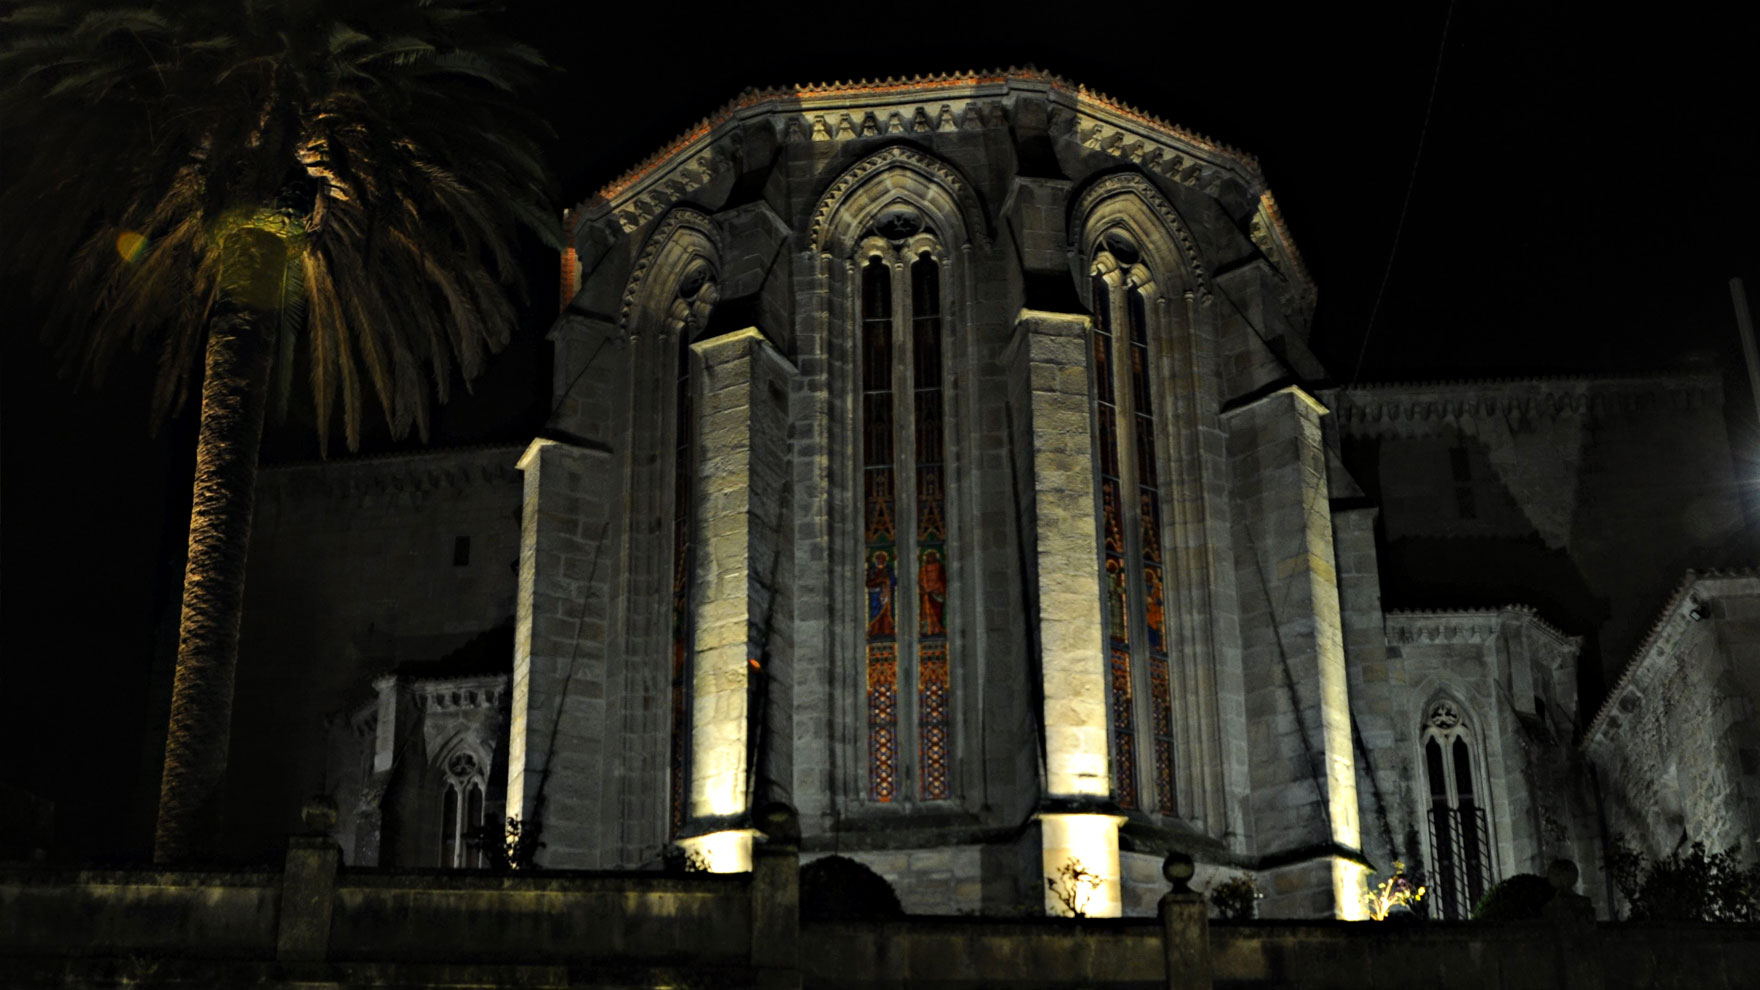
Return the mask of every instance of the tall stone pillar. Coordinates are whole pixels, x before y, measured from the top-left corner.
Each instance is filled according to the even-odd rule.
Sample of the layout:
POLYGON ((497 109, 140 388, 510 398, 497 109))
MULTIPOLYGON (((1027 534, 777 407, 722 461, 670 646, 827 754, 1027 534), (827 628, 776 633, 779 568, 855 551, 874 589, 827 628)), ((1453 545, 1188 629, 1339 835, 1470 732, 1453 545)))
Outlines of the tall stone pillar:
POLYGON ((1363 914, 1359 894, 1363 874, 1357 791, 1325 451, 1320 419, 1326 408, 1293 385, 1226 412, 1235 507, 1235 535, 1248 716, 1254 822, 1262 879, 1268 883, 1264 913, 1271 916, 1359 918, 1363 914))
POLYGON ((1082 913, 1094 917, 1117 917, 1122 911, 1116 808, 1110 805, 1108 702, 1088 359, 1088 317, 1021 310, 1012 344, 1017 416, 1017 448, 1031 455, 1023 465, 1024 511, 1032 541, 1027 554, 1037 612, 1036 646, 1041 680, 1045 794, 1040 817, 1043 873, 1051 882, 1044 893, 1047 914, 1069 913, 1060 893, 1080 896, 1082 913), (1069 875, 1076 865, 1097 884, 1069 875))
POLYGON ((607 478, 615 461, 607 448, 537 439, 516 464, 525 473, 509 733, 508 815, 520 819, 527 835, 545 843, 539 863, 555 867, 600 867, 609 841, 593 820, 608 798, 605 695, 605 632, 612 606, 613 566, 603 559, 611 553, 608 531, 622 513, 621 486, 607 478))
MULTIPOLYGON (((689 716, 688 814, 680 844, 712 872, 747 872, 752 865, 750 810, 754 795, 760 724, 753 706, 765 688, 787 683, 786 654, 772 641, 783 625, 770 613, 777 603, 788 456, 788 388, 795 371, 755 327, 700 341, 692 346, 700 366, 694 506, 692 531, 695 553, 689 716)), ((787 739, 770 738, 771 756, 786 768, 787 739)))

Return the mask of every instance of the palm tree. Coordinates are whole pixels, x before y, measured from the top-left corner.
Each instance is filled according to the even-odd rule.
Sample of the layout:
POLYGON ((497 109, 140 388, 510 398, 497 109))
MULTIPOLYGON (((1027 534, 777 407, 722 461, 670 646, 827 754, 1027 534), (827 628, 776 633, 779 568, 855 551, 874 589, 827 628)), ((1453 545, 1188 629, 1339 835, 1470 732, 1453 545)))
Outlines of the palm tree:
POLYGON ((197 859, 214 838, 217 798, 227 761, 234 673, 258 448, 268 406, 284 412, 296 365, 308 372, 322 451, 338 405, 348 447, 359 445, 363 392, 370 386, 396 438, 415 428, 426 440, 429 379, 443 403, 456 373, 467 384, 509 337, 514 314, 503 288, 520 282, 512 245, 521 224, 559 248, 560 234, 533 139, 536 122, 518 103, 519 92, 548 67, 535 51, 499 37, 483 4, 469 0, 243 0, 147 2, 132 6, 65 0, 16 8, 0 21, 0 119, 13 150, 29 157, 11 170, 0 208, 11 256, 51 293, 48 326, 71 372, 97 382, 118 357, 148 351, 157 361, 153 421, 175 414, 199 379, 201 406, 187 570, 154 854, 158 863, 197 859))

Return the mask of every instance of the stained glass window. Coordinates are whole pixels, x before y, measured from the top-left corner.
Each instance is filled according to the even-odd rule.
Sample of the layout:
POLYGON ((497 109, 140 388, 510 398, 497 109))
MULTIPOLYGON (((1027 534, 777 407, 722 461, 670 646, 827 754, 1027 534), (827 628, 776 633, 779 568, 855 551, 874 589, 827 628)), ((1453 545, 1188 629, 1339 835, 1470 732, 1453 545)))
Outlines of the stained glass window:
POLYGON ((1094 328, 1092 339, 1101 547, 1103 615, 1111 725, 1110 749, 1114 797, 1122 807, 1149 807, 1168 816, 1177 811, 1169 627, 1160 484, 1160 447, 1156 425, 1155 378, 1149 344, 1148 302, 1142 286, 1150 282, 1136 249, 1121 230, 1107 233, 1092 281, 1094 328), (1147 684, 1149 733, 1138 736, 1136 693, 1147 684), (1142 768, 1139 746, 1148 745, 1149 766, 1142 768), (1143 794, 1144 775, 1152 780, 1153 794, 1143 794))
POLYGON ((869 727, 869 798, 888 803, 896 797, 899 780, 898 755, 897 544, 894 469, 894 408, 892 346, 891 272, 882 259, 872 257, 862 270, 863 304, 861 338, 865 570, 867 702, 869 727))
POLYGON ((1140 536, 1138 554, 1146 654, 1150 680, 1157 809, 1164 814, 1174 814, 1175 808, 1171 699, 1156 432, 1147 335, 1147 309, 1141 291, 1132 290, 1127 293, 1127 318, 1130 325, 1130 367, 1136 460, 1137 512, 1140 536))
POLYGON ((864 650, 868 744, 867 797, 874 802, 889 803, 908 798, 929 801, 953 798, 953 690, 949 603, 950 574, 946 456, 942 265, 925 245, 921 217, 898 208, 882 216, 875 229, 890 245, 876 248, 861 267, 860 356, 865 619, 864 650), (893 286, 895 269, 905 278, 906 286, 893 286))
POLYGON ((949 675, 946 612, 947 588, 942 373, 939 265, 925 254, 912 265, 912 344, 915 398, 917 530, 918 717, 921 797, 928 800, 949 798, 949 675))
POLYGON ((1136 758, 1132 672, 1130 567, 1127 563, 1126 526, 1120 474, 1118 419, 1115 386, 1115 352, 1109 288, 1102 277, 1094 278, 1095 328, 1092 338, 1101 498, 1102 554, 1104 571, 1102 591, 1111 720, 1111 758, 1113 793, 1121 807, 1130 808, 1137 806, 1136 758))

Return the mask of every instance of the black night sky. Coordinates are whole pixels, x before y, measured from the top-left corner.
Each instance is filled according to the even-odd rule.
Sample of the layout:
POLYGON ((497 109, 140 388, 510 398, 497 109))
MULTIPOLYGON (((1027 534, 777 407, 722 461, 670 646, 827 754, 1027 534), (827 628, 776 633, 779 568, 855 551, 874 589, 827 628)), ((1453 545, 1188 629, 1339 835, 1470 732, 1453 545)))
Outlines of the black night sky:
MULTIPOLYGON (((1108 4, 984 16, 939 5, 817 7, 742 17, 738 5, 699 12, 579 3, 564 7, 511 1, 510 29, 563 67, 542 100, 558 135, 552 160, 566 206, 577 202, 747 87, 1032 64, 1257 155, 1320 289, 1312 344, 1336 381, 1425 380, 1718 368, 1724 372, 1739 469, 1753 474, 1756 432, 1726 281, 1740 275, 1760 300, 1760 255, 1751 228, 1760 215, 1759 105, 1751 53, 1724 18, 1622 21, 1552 0, 1381 5, 1108 4)), ((16 741, 0 779, 56 802, 57 858, 142 858, 148 845, 158 754, 146 752, 153 664, 173 635, 193 452, 192 412, 155 437, 146 432, 149 356, 98 391, 64 383, 38 339, 26 285, 5 281, 0 538, 0 687, 16 741)), ((553 313, 555 258, 533 250, 525 328, 476 389, 439 414, 437 444, 525 440, 540 425, 549 384, 544 329, 553 313)), ((266 459, 315 457, 309 412, 265 438, 266 459)), ((0 134, 0 168, 22 170, 49 134, 0 134)))

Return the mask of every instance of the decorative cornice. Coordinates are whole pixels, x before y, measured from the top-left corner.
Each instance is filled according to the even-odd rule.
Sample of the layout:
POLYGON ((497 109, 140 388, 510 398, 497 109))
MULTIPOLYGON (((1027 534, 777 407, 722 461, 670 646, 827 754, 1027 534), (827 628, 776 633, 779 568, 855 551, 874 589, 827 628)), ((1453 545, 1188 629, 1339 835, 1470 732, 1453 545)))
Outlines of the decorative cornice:
POLYGON ((506 702, 510 675, 504 674, 485 675, 407 680, 403 685, 410 690, 418 710, 427 713, 499 708, 506 702))
POLYGON ((1640 411, 1662 407, 1685 409, 1721 406, 1721 380, 1715 375, 1689 374, 1600 378, 1537 378, 1475 381, 1369 384, 1330 391, 1326 397, 1342 432, 1358 435, 1420 435, 1469 420, 1551 420, 1616 411, 1640 411))
POLYGON ((486 445, 267 466, 258 470, 257 494, 276 498, 318 495, 340 498, 369 493, 419 491, 461 488, 479 484, 519 484, 519 475, 514 466, 525 445, 486 445))
POLYGON ((1539 616, 1532 606, 1512 604, 1495 608, 1435 610, 1392 610, 1384 615, 1385 636, 1390 644, 1413 645, 1455 643, 1484 643, 1493 641, 1506 625, 1524 624, 1549 640, 1559 650, 1574 651, 1581 646, 1581 637, 1569 636, 1539 616))
POLYGON ((1085 251, 1090 245, 1077 244, 1079 238, 1097 236, 1104 231, 1087 231, 1086 220, 1103 200, 1120 194, 1135 195, 1151 207, 1179 242, 1182 258, 1200 291, 1208 295, 1211 290, 1209 277, 1188 227, 1159 189, 1141 175, 1130 173, 1120 173, 1103 178, 1084 191, 1075 203, 1074 214, 1078 221, 1069 225, 1070 244, 1085 251))
POLYGON ((599 190, 573 213, 577 222, 610 214, 626 234, 652 219, 688 193, 723 173, 743 152, 738 128, 745 121, 772 115, 783 136, 792 140, 836 141, 891 136, 918 135, 1007 125, 1005 98, 1013 92, 1042 93, 1049 104, 1048 119, 1060 136, 1169 180, 1218 196, 1230 184, 1257 200, 1298 282, 1313 285, 1268 189, 1258 161, 1249 154, 1053 74, 1029 67, 747 90, 599 190))
POLYGON ((1619 703, 1635 685, 1636 681, 1661 658, 1669 655, 1694 620, 1687 614, 1695 601, 1727 595, 1740 589, 1746 593, 1760 595, 1760 568, 1726 570, 1686 571, 1681 581, 1659 610, 1646 635, 1625 666, 1582 736, 1585 748, 1597 741, 1619 703))
POLYGON ((721 247, 720 231, 712 219, 700 211, 686 207, 676 207, 669 211, 664 222, 650 234, 633 268, 622 298, 618 321, 618 328, 626 334, 631 330, 630 321, 638 295, 655 260, 678 228, 687 226, 702 233, 719 255, 721 247))
POLYGON ((927 173, 946 188, 962 212, 968 236, 982 237, 984 232, 983 220, 973 212, 974 199, 969 188, 957 172, 934 156, 909 146, 895 145, 884 149, 854 165, 839 177, 820 199, 812 216, 809 239, 814 251, 823 252, 829 248, 825 242, 830 220, 852 191, 876 172, 900 165, 905 165, 927 173))

